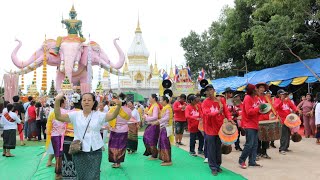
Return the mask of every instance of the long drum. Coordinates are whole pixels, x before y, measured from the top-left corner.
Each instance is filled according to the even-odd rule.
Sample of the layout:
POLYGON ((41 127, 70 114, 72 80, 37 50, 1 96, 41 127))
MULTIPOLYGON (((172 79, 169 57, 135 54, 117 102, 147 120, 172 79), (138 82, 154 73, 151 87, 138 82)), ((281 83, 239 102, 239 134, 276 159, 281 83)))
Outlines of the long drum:
POLYGON ((267 120, 263 121, 260 121, 259 124, 259 130, 258 134, 259 140, 264 141, 270 141, 279 140, 280 138, 280 121, 278 120, 267 120))

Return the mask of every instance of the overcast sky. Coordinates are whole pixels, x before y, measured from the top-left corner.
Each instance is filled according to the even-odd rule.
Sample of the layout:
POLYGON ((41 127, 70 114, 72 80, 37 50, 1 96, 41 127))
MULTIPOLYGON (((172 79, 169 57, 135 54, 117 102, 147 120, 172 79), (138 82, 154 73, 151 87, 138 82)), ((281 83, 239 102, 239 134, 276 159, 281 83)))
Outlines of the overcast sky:
MULTIPOLYGON (((120 37, 120 46, 126 53, 134 37, 134 32, 137 24, 138 12, 140 17, 140 24, 144 40, 150 53, 149 64, 154 63, 156 53, 159 68, 170 68, 170 61, 172 58, 174 64, 180 65, 185 64, 184 54, 183 50, 180 46, 180 40, 188 35, 191 30, 201 33, 209 27, 213 21, 218 19, 222 8, 227 5, 233 6, 233 0, 163 0, 159 1, 153 0, 119 0, 115 1, 103 0, 27 0, 12 0, 8 1, 2 1, 0 6, 1 32, 0 55, 1 63, 0 70, 1 82, 4 71, 17 70, 12 62, 11 57, 12 50, 16 47, 17 43, 13 40, 17 38, 21 40, 23 44, 19 51, 18 56, 21 60, 27 60, 41 45, 46 34, 48 38, 54 39, 59 36, 68 34, 65 28, 64 30, 60 22, 63 16, 64 19, 69 18, 69 12, 73 3, 79 19, 83 21, 83 35, 88 39, 89 32, 91 36, 91 40, 96 41, 104 50, 112 61, 117 60, 117 52, 112 43, 113 38, 120 37)), ((50 88, 51 80, 55 78, 55 67, 48 67, 48 89, 50 88)), ((25 75, 25 85, 30 84, 33 76, 33 72, 25 75)), ((37 80, 38 88, 40 88, 42 68, 38 68, 37 73, 37 80)), ((98 67, 94 71, 94 77, 93 86, 95 89, 97 83, 98 67)), ((117 82, 113 80, 112 84, 115 85, 117 82)))

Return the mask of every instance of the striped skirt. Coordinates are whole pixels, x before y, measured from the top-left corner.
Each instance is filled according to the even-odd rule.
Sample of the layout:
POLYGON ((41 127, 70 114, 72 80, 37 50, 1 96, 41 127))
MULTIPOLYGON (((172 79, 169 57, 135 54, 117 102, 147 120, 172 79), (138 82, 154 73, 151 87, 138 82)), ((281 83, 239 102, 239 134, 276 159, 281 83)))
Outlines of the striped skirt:
POLYGON ((128 132, 120 133, 115 132, 111 131, 109 139, 108 148, 108 154, 109 162, 118 163, 124 162, 126 150, 126 148, 128 137, 128 132))
POLYGON ((171 162, 171 146, 170 141, 168 136, 167 138, 167 133, 166 128, 161 128, 160 133, 158 149, 159 147, 159 159, 163 161, 164 162, 171 162))
POLYGON ((133 124, 128 124, 129 130, 128 134, 127 149, 133 151, 137 151, 138 143, 138 126, 137 128, 138 123, 131 123, 133 124))
POLYGON ((157 158, 158 156, 157 144, 158 142, 160 130, 160 126, 158 125, 148 125, 144 132, 143 141, 146 148, 144 155, 147 156, 152 155, 153 158, 157 158))

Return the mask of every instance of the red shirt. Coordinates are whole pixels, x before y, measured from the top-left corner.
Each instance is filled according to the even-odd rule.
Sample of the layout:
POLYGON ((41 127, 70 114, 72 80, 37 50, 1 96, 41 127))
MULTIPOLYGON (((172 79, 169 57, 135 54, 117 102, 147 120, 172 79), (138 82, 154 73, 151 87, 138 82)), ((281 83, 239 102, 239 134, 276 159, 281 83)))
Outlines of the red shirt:
POLYGON ((259 105, 258 107, 259 102, 258 102, 259 100, 257 96, 251 97, 253 96, 247 95, 246 95, 243 102, 242 117, 242 126, 243 128, 252 129, 257 129, 258 131, 259 125, 259 114, 260 116, 259 109, 259 105))
POLYGON ((32 106, 28 107, 28 115, 30 120, 35 120, 36 118, 36 110, 35 106, 32 106))
POLYGON ((292 100, 287 100, 283 101, 279 98, 278 98, 276 99, 275 100, 275 108, 281 120, 281 123, 284 124, 284 122, 288 114, 289 115, 291 112, 291 110, 294 110, 292 111, 297 112, 298 110, 296 106, 290 101, 292 100))
POLYGON ((176 101, 173 105, 174 116, 174 120, 177 121, 182 122, 186 121, 185 112, 185 110, 182 110, 182 106, 184 105, 188 105, 185 102, 181 103, 180 101, 176 101))
POLYGON ((219 103, 215 101, 210 98, 206 98, 203 102, 202 104, 203 122, 204 130, 207 135, 212 135, 210 136, 218 135, 218 133, 223 123, 223 121, 226 117, 229 120, 231 120, 231 116, 226 105, 225 101, 221 100, 220 102, 222 103, 223 113, 219 113, 220 107, 219 103))
POLYGON ((202 117, 202 113, 200 108, 198 107, 201 105, 197 104, 194 106, 193 107, 190 103, 186 108, 185 112, 185 116, 188 122, 188 130, 190 133, 194 133, 199 132, 198 126, 199 124, 199 120, 197 119, 202 117))

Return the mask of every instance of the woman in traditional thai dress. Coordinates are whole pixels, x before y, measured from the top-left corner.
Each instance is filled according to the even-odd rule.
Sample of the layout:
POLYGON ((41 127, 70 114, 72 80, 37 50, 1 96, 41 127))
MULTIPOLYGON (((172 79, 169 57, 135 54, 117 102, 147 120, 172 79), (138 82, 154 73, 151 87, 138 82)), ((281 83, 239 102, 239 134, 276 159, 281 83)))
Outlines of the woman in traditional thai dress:
MULTIPOLYGON (((50 147, 49 146, 51 142, 53 149, 56 162, 55 167, 55 175, 56 173, 55 179, 62 179, 62 163, 63 149, 64 135, 66 131, 66 123, 57 120, 56 121, 55 116, 53 111, 49 113, 48 120, 46 125, 47 131, 47 136, 46 147, 50 147)), ((64 114, 68 112, 65 108, 65 98, 60 101, 60 105, 61 111, 64 114)))
POLYGON ((137 151, 138 143, 138 132, 140 125, 139 127, 140 119, 140 115, 137 109, 137 107, 135 107, 132 101, 129 101, 127 105, 132 111, 131 113, 131 117, 128 123, 129 130, 128 135, 127 148, 128 154, 131 154, 137 151))
POLYGON ((315 135, 315 129, 316 131, 315 123, 314 110, 315 104, 313 99, 312 94, 308 93, 306 95, 306 100, 303 101, 299 103, 298 108, 298 109, 302 110, 303 118, 303 122, 305 130, 305 137, 307 138, 314 137, 315 135))
POLYGON ((171 106, 169 103, 170 95, 166 95, 161 98, 161 104, 163 105, 163 109, 161 111, 161 119, 158 120, 151 123, 153 126, 160 125, 160 134, 158 146, 159 150, 159 159, 163 161, 160 166, 170 166, 172 165, 171 156, 171 145, 170 140, 171 138, 173 142, 173 125, 172 127, 173 121, 173 111, 171 106))
POLYGON ((159 113, 160 111, 158 103, 157 104, 158 98, 156 94, 152 94, 150 98, 149 97, 149 101, 151 105, 149 109, 144 116, 145 118, 145 122, 149 123, 144 132, 143 141, 146 148, 144 155, 147 156, 151 155, 152 156, 148 159, 150 160, 154 160, 157 159, 158 155, 157 145, 159 137, 160 130, 160 126, 159 125, 155 125, 149 124, 151 123, 158 120, 159 118, 159 113))
POLYGON ((33 141, 37 140, 36 138, 38 134, 37 132, 36 117, 36 112, 35 101, 31 101, 30 104, 30 106, 28 108, 28 117, 29 115, 28 124, 28 138, 29 142, 31 140, 35 140, 33 141))
POLYGON ((7 111, 2 114, 1 120, 3 124, 3 156, 10 157, 14 157, 14 155, 12 155, 10 151, 11 149, 15 149, 16 143, 16 135, 17 123, 21 124, 21 121, 18 116, 18 115, 15 111, 13 104, 8 104, 7 107, 7 111))
MULTIPOLYGON (((122 93, 120 94, 119 95, 119 99, 122 103, 122 105, 118 115, 116 118, 109 122, 110 128, 111 133, 110 134, 108 146, 108 152, 109 162, 113 162, 112 168, 119 168, 121 162, 124 162, 127 144, 128 134, 128 122, 131 116, 131 111, 126 105, 126 95, 122 93)), ((116 107, 114 107, 110 109, 110 113, 114 112, 115 108, 116 107)))
POLYGON ((76 111, 70 112, 66 114, 61 114, 60 106, 60 102, 64 95, 61 93, 55 98, 55 102, 54 111, 56 119, 63 122, 72 122, 74 129, 74 140, 81 140, 82 151, 72 155, 73 160, 75 168, 77 175, 77 179, 100 179, 100 169, 102 157, 102 152, 103 142, 100 134, 100 130, 104 122, 109 121, 117 117, 118 114, 121 107, 121 102, 118 100, 113 100, 116 102, 117 106, 113 113, 102 113, 95 110, 98 104, 95 100, 94 94, 90 93, 84 93, 81 99, 82 111, 76 111))

